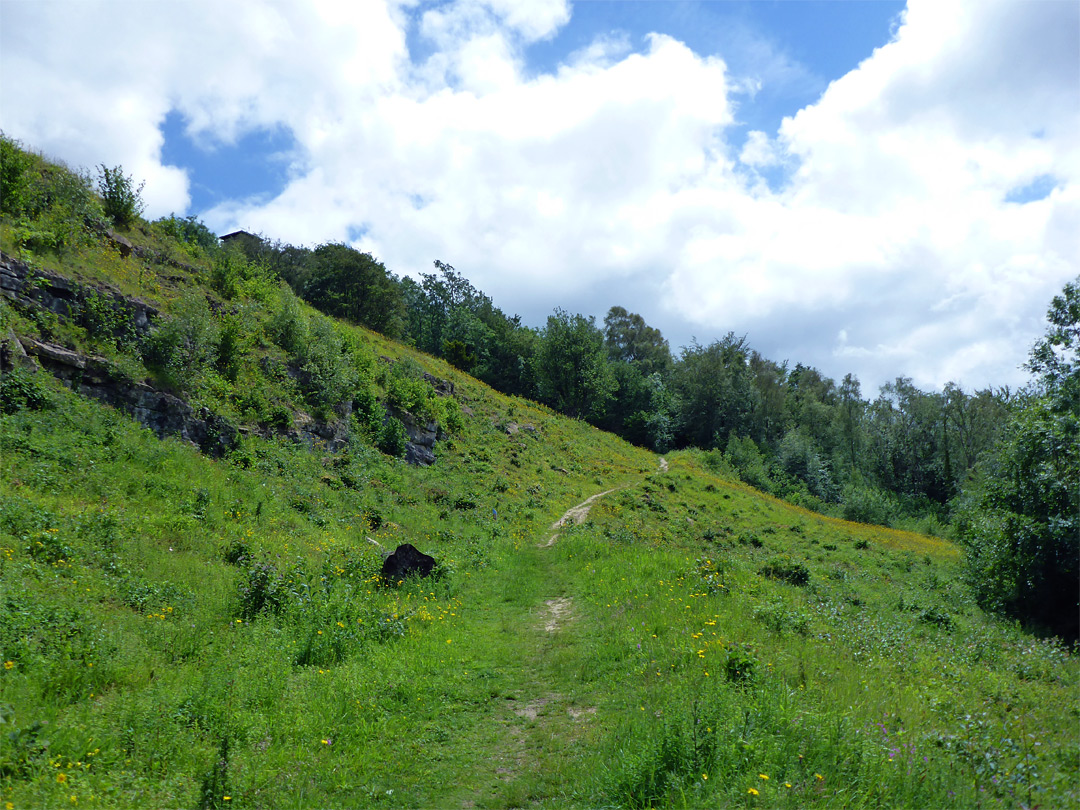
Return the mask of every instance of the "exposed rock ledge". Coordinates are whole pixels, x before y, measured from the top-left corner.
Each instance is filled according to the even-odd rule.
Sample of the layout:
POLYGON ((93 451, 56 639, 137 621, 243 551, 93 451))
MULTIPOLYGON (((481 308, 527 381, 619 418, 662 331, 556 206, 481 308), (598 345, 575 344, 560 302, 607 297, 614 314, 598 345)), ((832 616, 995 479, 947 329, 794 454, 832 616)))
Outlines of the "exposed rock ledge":
POLYGON ((206 408, 193 409, 189 404, 173 395, 156 389, 144 383, 122 379, 115 376, 108 363, 100 358, 83 356, 62 347, 21 336, 19 341, 26 354, 37 359, 41 366, 80 394, 94 398, 129 414, 142 425, 152 430, 158 437, 177 436, 197 446, 208 455, 220 457, 236 446, 238 428, 206 408))

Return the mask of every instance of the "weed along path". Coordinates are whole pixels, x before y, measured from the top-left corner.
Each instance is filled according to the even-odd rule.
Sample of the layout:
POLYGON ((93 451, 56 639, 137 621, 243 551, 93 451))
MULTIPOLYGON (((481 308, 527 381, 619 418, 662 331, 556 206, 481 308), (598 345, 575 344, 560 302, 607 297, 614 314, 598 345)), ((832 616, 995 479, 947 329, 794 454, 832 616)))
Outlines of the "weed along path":
POLYGON ((493 686, 486 716, 473 725, 466 738, 455 741, 472 761, 462 770, 470 775, 448 801, 438 796, 440 805, 470 808, 495 807, 574 806, 576 794, 594 775, 586 764, 606 730, 597 712, 612 684, 585 677, 590 668, 589 622, 576 610, 575 591, 583 582, 578 570, 556 546, 561 530, 584 523, 596 501, 622 488, 625 484, 592 495, 568 510, 548 528, 553 533, 543 542, 522 544, 519 550, 504 557, 486 579, 490 606, 471 628, 470 652, 485 661, 477 669, 499 672, 498 687, 493 686))
POLYGON ((576 613, 571 574, 553 548, 561 528, 584 522, 593 502, 615 490, 605 490, 570 509, 551 526, 552 536, 539 544, 523 544, 520 550, 506 556, 488 580, 492 604, 481 625, 474 625, 478 655, 488 657, 488 666, 500 674, 500 687, 488 703, 489 712, 459 744, 471 751, 473 760, 465 770, 470 776, 446 806, 475 807, 565 806, 573 801, 569 794, 583 777, 576 769, 601 732, 596 718, 599 693, 579 677, 585 665, 582 635, 588 631, 576 613))

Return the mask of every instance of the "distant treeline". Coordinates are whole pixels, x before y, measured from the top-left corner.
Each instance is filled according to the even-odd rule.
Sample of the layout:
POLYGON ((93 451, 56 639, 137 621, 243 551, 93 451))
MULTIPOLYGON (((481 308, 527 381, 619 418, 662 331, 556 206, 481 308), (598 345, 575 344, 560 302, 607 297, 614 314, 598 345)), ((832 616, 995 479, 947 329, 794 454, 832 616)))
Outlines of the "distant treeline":
POLYGON ((658 452, 694 447, 709 451, 710 461, 757 487, 806 506, 854 520, 941 532, 949 520, 949 508, 983 453, 992 446, 1008 416, 1014 394, 1004 387, 967 393, 952 382, 939 392, 922 392, 903 376, 882 387, 875 399, 864 398, 858 379, 850 374, 838 383, 812 367, 770 361, 733 333, 706 345, 694 343, 674 355, 661 332, 621 306, 612 306, 601 325, 593 318, 556 309, 543 328, 530 328, 505 312, 450 265, 436 260, 434 273, 399 279, 371 255, 334 242, 310 249, 258 239, 241 240, 249 259, 264 263, 306 300, 328 314, 360 324, 438 356, 501 391, 540 401, 561 413, 584 420, 658 452))

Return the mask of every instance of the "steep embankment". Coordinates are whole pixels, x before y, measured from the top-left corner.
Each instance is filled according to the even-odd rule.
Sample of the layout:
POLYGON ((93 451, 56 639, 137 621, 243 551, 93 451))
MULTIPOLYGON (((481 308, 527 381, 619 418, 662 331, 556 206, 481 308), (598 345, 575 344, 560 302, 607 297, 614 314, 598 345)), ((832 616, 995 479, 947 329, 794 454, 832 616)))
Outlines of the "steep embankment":
MULTIPOLYGON (((251 329, 236 356, 218 354, 198 384, 183 388, 178 355, 155 367, 96 321, 52 319, 26 306, 6 312, 5 331, 103 362, 136 383, 166 385, 237 429, 215 460, 178 435, 162 440, 119 410, 54 385, 47 376, 6 373, 0 433, 0 685, 0 792, 14 807, 699 806, 1065 806, 1077 802, 1077 661, 1066 651, 985 617, 962 584, 956 550, 944 541, 823 518, 709 473, 696 452, 657 457, 529 402, 505 397, 440 363, 366 332, 321 320, 264 279, 245 280, 230 298, 171 264, 172 288, 153 262, 122 265, 132 285, 139 274, 165 334, 197 350, 201 329, 241 322, 251 329), (366 535, 389 547, 408 540, 441 561, 441 576, 388 588, 378 582, 379 557, 366 535), (382 428, 411 409, 439 421, 433 466, 409 465, 377 449, 402 450, 382 428), (291 431, 316 423, 319 409, 348 428, 333 446, 291 431), (353 413, 379 417, 367 423, 325 405, 345 379, 353 413), (323 354, 293 340, 301 327, 330 341, 335 351, 323 354)), ((82 289, 106 282, 99 274, 70 279, 82 289)))

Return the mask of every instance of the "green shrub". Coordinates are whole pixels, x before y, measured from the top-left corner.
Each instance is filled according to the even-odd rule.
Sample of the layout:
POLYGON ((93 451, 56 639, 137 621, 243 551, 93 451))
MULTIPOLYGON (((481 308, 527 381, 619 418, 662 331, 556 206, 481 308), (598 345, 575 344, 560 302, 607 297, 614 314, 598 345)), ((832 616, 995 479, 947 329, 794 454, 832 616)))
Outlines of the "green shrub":
POLYGON ((112 344, 121 349, 134 345, 136 341, 136 334, 134 324, 134 316, 130 305, 113 301, 96 290, 87 288, 81 298, 79 313, 80 324, 85 328, 88 336, 104 343, 112 344))
POLYGON ((246 563, 244 577, 238 586, 239 615, 242 619, 250 621, 263 612, 276 614, 281 612, 290 596, 285 575, 269 560, 248 557, 237 560, 237 564, 246 563))
POLYGON ((118 166, 110 169, 102 163, 99 167, 97 187, 102 200, 104 213, 119 228, 130 228, 141 215, 145 207, 141 194, 145 185, 145 181, 136 188, 131 177, 124 174, 122 167, 118 166))
POLYGON ((804 586, 809 583, 810 573, 804 564, 785 555, 780 555, 767 562, 760 570, 761 574, 769 578, 779 580, 795 586, 804 586))
POLYGON ((753 681, 757 674, 758 658, 753 647, 744 643, 730 642, 725 647, 725 659, 723 664, 725 675, 728 681, 734 683, 747 683, 753 681))
POLYGON ((34 157, 22 149, 17 141, 8 138, 0 132, 0 213, 14 217, 20 216, 27 205, 31 178, 31 170, 35 162, 34 157))
MULTIPOLYGON (((214 252, 219 246, 218 237, 203 223, 193 215, 183 218, 177 217, 174 213, 159 219, 152 223, 164 234, 190 248, 197 248, 209 253, 214 252)), ((188 252, 195 256, 198 251, 189 249, 188 252)))
POLYGON ((401 420, 388 415, 382 425, 378 441, 378 449, 387 455, 398 458, 404 457, 408 440, 408 435, 405 427, 401 420))
POLYGON ((91 232, 104 226, 104 214, 93 187, 93 182, 87 174, 22 153, 26 158, 15 158, 17 177, 10 177, 7 182, 13 184, 17 198, 9 212, 17 218, 13 232, 14 241, 24 250, 51 252, 61 256, 69 249, 91 241, 91 232))
POLYGON ((46 385, 44 375, 32 373, 20 368, 15 368, 9 371, 0 373, 0 412, 11 414, 24 409, 37 410, 52 408, 53 399, 46 385))
POLYGON ((196 292, 190 292, 180 300, 172 317, 168 318, 148 337, 143 346, 143 357, 147 364, 169 375, 177 386, 189 391, 197 388, 200 377, 213 366, 217 358, 220 333, 218 326, 210 312, 205 297, 196 292))
POLYGON ((306 350, 309 329, 308 320, 303 311, 300 300, 289 289, 281 288, 276 309, 271 319, 268 329, 271 338, 279 347, 293 355, 300 355, 306 350))

